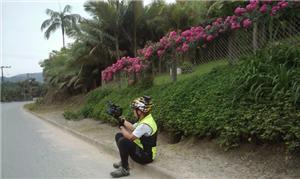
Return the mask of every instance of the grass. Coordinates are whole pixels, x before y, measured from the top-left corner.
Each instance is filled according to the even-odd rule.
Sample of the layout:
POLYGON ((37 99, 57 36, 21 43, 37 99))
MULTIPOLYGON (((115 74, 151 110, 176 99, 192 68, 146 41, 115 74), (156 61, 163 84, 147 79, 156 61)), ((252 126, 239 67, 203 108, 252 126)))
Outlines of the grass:
POLYGON ((24 109, 25 108, 31 111, 36 111, 37 110, 37 106, 35 102, 33 103, 29 103, 24 105, 24 109))
MULTIPOLYGON (((177 78, 178 81, 184 80, 191 77, 196 76, 200 76, 211 71, 214 68, 218 66, 225 65, 229 64, 228 63, 228 61, 224 59, 222 60, 214 61, 199 65, 195 67, 193 72, 191 73, 178 75, 177 78)), ((161 85, 165 84, 170 83, 172 82, 171 78, 169 74, 162 74, 164 75, 160 75, 156 77, 155 77, 154 81, 154 85, 161 85)))

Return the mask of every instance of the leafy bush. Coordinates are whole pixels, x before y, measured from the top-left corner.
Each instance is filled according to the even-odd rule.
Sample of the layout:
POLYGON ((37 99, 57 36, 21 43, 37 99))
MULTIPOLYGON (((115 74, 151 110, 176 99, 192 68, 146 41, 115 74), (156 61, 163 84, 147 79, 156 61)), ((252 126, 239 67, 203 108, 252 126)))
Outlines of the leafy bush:
POLYGON ((132 119, 133 116, 129 107, 130 102, 135 98, 142 95, 147 95, 152 96, 154 104, 153 115, 161 129, 176 133, 181 133, 185 135, 192 135, 202 137, 217 138, 221 145, 227 148, 236 146, 243 142, 266 143, 285 143, 289 150, 295 150, 300 149, 300 129, 299 90, 300 79, 299 58, 300 57, 299 48, 296 44, 277 44, 260 52, 256 55, 244 59, 241 63, 236 66, 229 65, 215 68, 208 73, 200 76, 192 76, 174 83, 167 83, 159 85, 155 85, 150 88, 143 89, 135 87, 131 87, 124 89, 101 89, 91 92, 83 111, 90 117, 114 123, 115 121, 106 114, 106 101, 111 100, 124 108, 124 115, 132 119))
POLYGON ((106 101, 111 100, 124 108, 124 115, 132 119, 133 115, 129 107, 130 102, 135 98, 144 95, 149 95, 153 98, 154 106, 153 114, 160 126, 169 131, 177 133, 183 133, 186 135, 190 135, 209 136, 213 137, 220 133, 218 130, 220 128, 217 121, 219 119, 214 116, 220 115, 222 116, 224 111, 226 111, 223 106, 230 105, 229 103, 220 103, 220 101, 225 101, 225 96, 230 92, 232 76, 224 76, 224 72, 230 74, 232 70, 231 65, 213 70, 210 74, 206 74, 200 78, 195 76, 183 81, 154 86, 151 88, 144 90, 134 87, 118 90, 114 89, 110 89, 110 93, 106 93, 105 89, 101 89, 91 92, 83 111, 86 111, 87 116, 109 122, 115 122, 106 113, 106 101), (228 89, 223 88, 226 83, 228 89), (100 96, 104 98, 97 100, 100 96))
POLYGON ((300 148, 300 136, 298 130, 300 126, 300 114, 299 107, 300 97, 300 44, 281 43, 277 43, 269 47, 260 51, 257 55, 245 58, 242 62, 235 74, 234 86, 236 87, 234 99, 236 108, 239 108, 239 120, 234 123, 244 121, 240 131, 232 131, 228 130, 223 133, 223 143, 227 143, 230 135, 243 136, 249 140, 255 140, 261 142, 285 142, 290 150, 295 150, 300 148))
POLYGON ((295 105, 299 105, 300 99, 300 44, 292 45, 289 43, 277 43, 261 51, 255 56, 249 57, 244 60, 236 76, 237 76, 236 82, 239 86, 238 88, 240 92, 238 93, 243 95, 246 91, 249 95, 246 97, 250 100, 254 100, 257 101, 263 99, 270 98, 274 100, 280 100, 280 98, 284 98, 288 97, 295 105))
POLYGON ((29 110, 31 111, 35 111, 37 108, 38 107, 36 103, 28 103, 30 104, 25 104, 24 107, 29 110))

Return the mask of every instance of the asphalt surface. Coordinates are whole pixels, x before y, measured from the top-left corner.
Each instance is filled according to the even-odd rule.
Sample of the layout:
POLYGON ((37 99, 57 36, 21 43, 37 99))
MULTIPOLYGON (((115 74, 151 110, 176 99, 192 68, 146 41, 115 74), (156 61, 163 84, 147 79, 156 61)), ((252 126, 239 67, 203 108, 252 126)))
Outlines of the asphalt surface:
MULTIPOLYGON (((112 163, 119 160, 117 156, 112 156, 97 148, 49 124, 25 111, 22 107, 25 103, 23 102, 16 102, 12 103, 1 103, 1 107, 2 111, 1 116, 2 127, 1 134, 2 138, 1 143, 2 161, 1 159, 2 178, 111 178, 109 173, 114 170, 112 166, 112 163)), ((150 174, 142 171, 134 170, 128 178, 153 178, 150 174)), ((113 141, 114 136, 112 136, 113 141)))

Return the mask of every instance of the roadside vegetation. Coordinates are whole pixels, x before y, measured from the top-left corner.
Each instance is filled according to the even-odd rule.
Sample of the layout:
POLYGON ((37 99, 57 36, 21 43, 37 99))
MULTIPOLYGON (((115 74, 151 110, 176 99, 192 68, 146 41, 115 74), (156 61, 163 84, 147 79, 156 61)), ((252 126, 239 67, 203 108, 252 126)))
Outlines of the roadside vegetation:
POLYGON ((217 138, 221 145, 228 147, 233 147, 245 142, 256 143, 284 143, 292 152, 300 148, 300 87, 299 83, 300 75, 300 44, 278 43, 260 51, 256 55, 244 57, 239 64, 235 66, 229 65, 222 65, 212 69, 209 73, 201 74, 201 70, 190 74, 182 80, 175 83, 164 83, 155 85, 151 88, 145 89, 138 87, 131 87, 123 89, 114 88, 97 89, 89 93, 86 103, 80 113, 85 117, 91 117, 96 119, 114 123, 115 121, 106 114, 106 101, 111 100, 123 107, 125 116, 132 116, 129 106, 129 102, 136 97, 146 94, 152 96, 155 105, 153 113, 161 129, 187 136, 193 135, 199 137, 217 138))
POLYGON ((3 81, 5 82, 1 83, 1 102, 21 101, 24 101, 31 100, 34 98, 40 97, 44 95, 46 91, 44 85, 39 82, 35 81, 34 77, 33 79, 28 79, 23 81, 17 82, 3 81))
MULTIPOLYGON (((65 34, 75 39, 74 43, 57 51, 51 52, 48 59, 41 62, 47 87, 47 93, 35 106, 45 106, 53 104, 64 103, 76 95, 83 96, 87 95, 83 104, 65 110, 64 115, 66 119, 77 120, 88 117, 114 124, 117 123, 106 114, 107 102, 110 100, 120 105, 124 110, 124 116, 133 119, 129 106, 131 100, 139 96, 148 95, 153 98, 154 106, 153 114, 159 126, 160 130, 169 132, 176 136, 176 141, 180 140, 182 136, 195 136, 199 138, 217 139, 220 145, 228 149, 244 143, 269 143, 284 144, 289 151, 300 151, 300 57, 300 45, 298 40, 290 43, 289 39, 279 41, 275 41, 277 27, 285 26, 291 18, 299 18, 299 3, 282 1, 266 2, 252 1, 248 2, 240 1, 178 1, 174 4, 167 4, 163 1, 158 0, 147 6, 143 6, 142 1, 110 1, 106 2, 98 1, 87 1, 84 6, 91 18, 80 18, 76 16, 76 20, 70 21, 65 34), (250 50, 256 54, 241 57, 233 62, 229 57, 236 49, 230 49, 230 35, 235 31, 248 31, 258 18, 260 23, 265 24, 264 28, 268 29, 263 36, 271 42, 264 49, 250 50), (204 54, 214 48, 212 42, 220 37, 224 37, 226 43, 222 53, 217 54, 218 58, 211 58, 203 63, 200 51, 204 54), (177 66, 181 68, 183 74, 176 77, 177 66), (172 79, 168 72, 172 69, 172 79)), ((69 13, 70 8, 66 7, 69 13)), ((295 40, 296 36, 290 39, 295 40)))

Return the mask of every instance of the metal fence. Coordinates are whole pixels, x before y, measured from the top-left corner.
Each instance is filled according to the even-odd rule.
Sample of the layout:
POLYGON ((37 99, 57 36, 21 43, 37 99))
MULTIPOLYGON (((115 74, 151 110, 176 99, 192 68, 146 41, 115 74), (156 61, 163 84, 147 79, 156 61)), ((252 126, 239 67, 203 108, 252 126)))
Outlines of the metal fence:
POLYGON ((248 29, 243 29, 232 32, 221 36, 210 44, 208 44, 206 48, 196 49, 195 51, 188 53, 187 58, 194 64, 199 64, 221 59, 227 59, 231 63, 236 63, 238 59, 242 56, 253 54, 253 53, 271 43, 281 40, 288 40, 292 43, 295 41, 300 41, 300 18, 294 17, 293 18, 283 19, 285 18, 275 19, 265 22, 258 22, 254 23, 252 27, 248 29))

